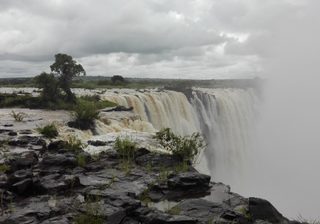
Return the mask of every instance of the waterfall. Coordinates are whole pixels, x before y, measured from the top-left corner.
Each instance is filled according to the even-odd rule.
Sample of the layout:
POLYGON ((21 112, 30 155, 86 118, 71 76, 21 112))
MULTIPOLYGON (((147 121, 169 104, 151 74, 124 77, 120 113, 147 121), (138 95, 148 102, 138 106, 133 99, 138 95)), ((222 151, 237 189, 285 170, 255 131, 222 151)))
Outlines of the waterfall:
POLYGON ((243 175, 246 174, 246 164, 250 163, 250 153, 252 149, 252 141, 254 137, 254 129, 257 113, 258 100, 253 89, 208 89, 201 88, 194 89, 191 103, 197 114, 201 125, 202 134, 206 137, 208 148, 204 153, 210 174, 218 181, 222 181, 233 186, 241 185, 243 179, 243 175))
POLYGON ((127 107, 133 107, 135 113, 139 115, 142 121, 150 122, 157 130, 168 127, 178 134, 184 135, 188 135, 194 132, 201 132, 204 136, 208 144, 207 150, 203 152, 196 166, 202 172, 212 175, 215 181, 221 181, 237 187, 240 183, 246 170, 246 164, 250 162, 250 150, 252 150, 251 142, 254 132, 254 126, 257 109, 258 100, 253 89, 236 89, 220 88, 216 89, 200 88, 194 88, 192 96, 188 99, 183 93, 172 91, 156 91, 154 90, 141 92, 135 91, 131 91, 119 93, 105 93, 102 98, 110 100, 127 107))
POLYGON ((182 135, 186 135, 191 134, 194 132, 199 132, 200 126, 197 116, 191 105, 188 101, 186 97, 183 93, 172 91, 154 91, 138 92, 137 91, 133 92, 123 93, 119 94, 109 93, 102 95, 102 98, 115 102, 120 105, 128 107, 133 107, 135 113, 140 116, 141 120, 150 122, 158 130, 165 128, 171 128, 175 132, 182 135))

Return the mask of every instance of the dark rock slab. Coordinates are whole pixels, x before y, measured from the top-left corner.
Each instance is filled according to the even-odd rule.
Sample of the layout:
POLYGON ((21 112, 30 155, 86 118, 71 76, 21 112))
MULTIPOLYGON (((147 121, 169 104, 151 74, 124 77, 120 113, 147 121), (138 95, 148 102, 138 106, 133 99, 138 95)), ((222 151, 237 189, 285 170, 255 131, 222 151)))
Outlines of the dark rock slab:
POLYGON ((180 211, 180 214, 198 219, 202 223, 206 223, 210 222, 215 223, 248 223, 251 221, 242 214, 237 213, 222 204, 210 202, 206 200, 202 199, 189 199, 182 202, 177 205, 180 211))
POLYGON ((51 193, 68 190, 72 190, 74 188, 79 186, 80 184, 79 178, 77 176, 69 175, 62 175, 62 176, 59 174, 52 174, 45 176, 40 179, 40 186, 39 186, 44 192, 51 193))
POLYGON ((90 202, 88 202, 84 206, 83 204, 79 210, 84 213, 95 217, 101 217, 105 219, 109 223, 116 224, 120 224, 126 215, 126 213, 124 209, 117 207, 114 206, 105 202, 104 200, 99 200, 101 201, 90 202))
POLYGON ((33 182, 32 178, 27 178, 25 179, 15 183, 11 186, 11 189, 18 194, 22 195, 25 194, 30 191, 33 185, 33 182))
POLYGON ((271 223, 283 223, 288 222, 288 221, 269 201, 263 199, 251 197, 249 199, 249 212, 253 220, 263 220, 267 221, 271 223))
POLYGON ((147 153, 147 154, 137 157, 135 160, 137 164, 143 167, 151 166, 152 167, 160 169, 161 168, 172 168, 176 166, 182 161, 178 158, 171 155, 165 154, 159 154, 151 153, 147 153))
POLYGON ((198 223, 198 220, 194 218, 182 215, 171 215, 167 213, 162 212, 158 210, 145 207, 141 207, 134 212, 134 218, 137 218, 141 223, 152 224, 194 224, 198 223))
POLYGON ((183 173, 173 174, 168 180, 167 182, 169 189, 180 189, 205 188, 209 188, 209 185, 211 177, 209 175, 201 174, 197 172, 185 172, 183 173))
POLYGON ((13 170, 16 170, 22 168, 30 167, 34 165, 38 162, 38 158, 37 154, 33 151, 25 151, 19 154, 12 155, 12 158, 9 159, 9 164, 13 170))
POLYGON ((64 148, 66 143, 65 141, 59 140, 58 141, 54 141, 49 143, 47 147, 49 151, 57 151, 64 148))
POLYGON ((73 167, 77 166, 77 161, 75 155, 71 153, 58 154, 50 154, 48 153, 44 155, 42 161, 41 160, 41 165, 46 166, 50 166, 54 165, 59 166, 68 166, 73 167))
POLYGON ((96 146, 106 146, 108 143, 109 142, 97 140, 89 140, 88 143, 89 145, 96 146))

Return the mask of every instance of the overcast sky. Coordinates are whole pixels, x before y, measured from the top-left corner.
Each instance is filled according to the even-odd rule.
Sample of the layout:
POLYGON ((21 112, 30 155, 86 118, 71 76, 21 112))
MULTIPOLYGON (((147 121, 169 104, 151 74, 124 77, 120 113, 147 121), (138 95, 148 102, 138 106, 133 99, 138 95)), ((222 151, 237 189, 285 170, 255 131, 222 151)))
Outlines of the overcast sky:
POLYGON ((44 0, 0 0, 0 77, 34 76, 43 71, 48 71, 48 67, 53 61, 53 55, 60 52, 69 54, 82 64, 89 75, 104 75, 108 76, 116 74, 134 77, 214 78, 247 77, 264 74, 263 64, 270 56, 270 49, 274 38, 279 30, 304 18, 313 4, 318 4, 316 0, 129 0, 44 0))

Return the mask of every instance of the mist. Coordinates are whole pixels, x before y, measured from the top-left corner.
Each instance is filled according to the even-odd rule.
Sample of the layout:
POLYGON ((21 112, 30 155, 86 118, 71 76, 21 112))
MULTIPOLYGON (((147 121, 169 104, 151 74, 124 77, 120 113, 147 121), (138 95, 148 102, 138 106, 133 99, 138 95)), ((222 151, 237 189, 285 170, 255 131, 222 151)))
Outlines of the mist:
POLYGON ((285 215, 295 220, 299 215, 309 220, 320 219, 320 209, 320 176, 319 172, 320 168, 320 115, 320 78, 319 67, 320 61, 319 52, 319 24, 318 14, 319 2, 313 1, 306 1, 311 4, 305 4, 297 16, 281 20, 274 26, 269 39, 260 43, 268 47, 266 52, 267 56, 264 62, 264 66, 267 78, 261 110, 260 119, 258 126, 258 142, 252 156, 254 162, 248 177, 248 181, 243 183, 243 193, 267 198, 285 215))

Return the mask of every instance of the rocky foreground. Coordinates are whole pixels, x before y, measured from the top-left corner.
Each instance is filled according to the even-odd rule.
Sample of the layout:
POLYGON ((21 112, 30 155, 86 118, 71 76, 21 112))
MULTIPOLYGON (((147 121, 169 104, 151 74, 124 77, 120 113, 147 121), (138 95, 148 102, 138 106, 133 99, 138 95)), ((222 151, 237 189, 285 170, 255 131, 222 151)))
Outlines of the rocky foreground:
MULTIPOLYGON (((132 162, 123 161, 115 150, 109 150, 96 156, 92 156, 84 151, 65 149, 64 141, 53 141, 49 142, 40 136, 33 136, 29 130, 16 132, 6 128, 0 131, 3 145, 2 156, 0 160, 0 204, 0 224, 48 224, 53 223, 60 224, 75 223, 98 224, 102 223, 115 224, 133 224, 144 223, 153 224, 172 223, 176 224, 219 223, 293 223, 281 215, 268 201, 257 198, 244 198, 237 194, 230 192, 230 188, 221 183, 213 183, 209 176, 198 173, 192 166, 180 167, 180 160, 170 155, 151 152, 143 148, 139 148, 132 162)), ((111 143, 99 141, 92 141, 87 143, 100 147, 111 143)))

